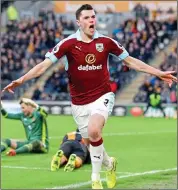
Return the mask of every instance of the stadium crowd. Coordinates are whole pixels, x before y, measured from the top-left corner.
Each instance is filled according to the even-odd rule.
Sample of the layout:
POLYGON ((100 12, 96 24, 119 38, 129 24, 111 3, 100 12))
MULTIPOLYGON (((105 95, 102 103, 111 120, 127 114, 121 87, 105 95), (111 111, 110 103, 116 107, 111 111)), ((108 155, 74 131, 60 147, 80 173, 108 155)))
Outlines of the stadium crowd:
MULTIPOLYGON (((19 22, 17 21, 13 21, 9 20, 7 26, 7 32, 2 35, 2 40, 1 59, 2 63, 1 65, 2 77, 1 75, 2 83, 2 88, 6 85, 11 81, 26 73, 29 69, 33 67, 38 63, 42 61, 44 57, 46 52, 51 48, 55 46, 60 40, 64 38, 61 32, 65 29, 70 30, 75 30, 75 26, 73 22, 67 20, 63 17, 56 18, 52 11, 48 11, 46 12, 42 10, 39 15, 39 19, 37 21, 33 18, 24 19, 19 22)), ((13 97, 5 93, 1 99, 8 99, 13 97)))
MULTIPOLYGON (((147 102, 148 100, 149 95, 151 94, 159 88, 161 88, 161 98, 163 103, 177 103, 177 99, 176 95, 177 89, 176 90, 177 86, 178 85, 174 84, 170 87, 166 84, 162 82, 159 78, 151 76, 147 76, 145 79, 144 83, 140 86, 139 91, 135 97, 134 98, 134 102, 147 102)), ((164 71, 168 71, 170 70, 177 71, 177 47, 175 47, 173 51, 168 55, 165 52, 164 54, 164 58, 160 66, 160 69, 164 71)))
MULTIPOLYGON (((39 18, 36 22, 34 18, 25 19, 18 22, 10 20, 7 26, 7 32, 3 36, 2 41, 1 58, 2 62, 1 66, 2 72, 2 88, 11 81, 17 78, 25 73, 36 64, 42 61, 47 50, 53 47, 62 39, 66 37, 63 33, 64 30, 75 31, 75 24, 71 21, 62 16, 58 17, 51 11, 42 10, 39 14, 39 18)), ((164 48, 168 44, 172 37, 173 32, 177 30, 176 20, 171 18, 166 21, 150 21, 146 12, 145 17, 125 21, 125 22, 113 30, 112 38, 116 40, 126 48, 131 56, 136 57, 148 63, 155 55, 159 50, 164 48)), ((70 98, 68 92, 68 83, 67 74, 65 73, 64 68, 54 71, 53 73, 47 80, 44 87, 40 89, 37 86, 32 98, 35 100, 69 100, 70 98)), ((120 90, 134 78, 137 72, 128 69, 125 65, 121 64, 114 56, 110 56, 109 61, 109 68, 111 76, 110 80, 114 92, 120 90)), ((12 99, 11 95, 4 93, 2 99, 12 99)), ((30 81, 32 82, 23 88, 27 88, 35 81, 30 81)))

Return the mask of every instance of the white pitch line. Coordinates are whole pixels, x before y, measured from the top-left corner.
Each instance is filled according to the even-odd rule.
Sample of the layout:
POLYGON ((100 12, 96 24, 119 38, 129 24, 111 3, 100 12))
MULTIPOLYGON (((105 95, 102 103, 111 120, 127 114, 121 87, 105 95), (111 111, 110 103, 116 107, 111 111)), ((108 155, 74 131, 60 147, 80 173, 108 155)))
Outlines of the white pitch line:
POLYGON ((15 169, 20 169, 33 170, 50 170, 50 168, 46 168, 32 167, 18 166, 11 166, 3 165, 5 166, 1 166, 1 168, 15 169))
MULTIPOLYGON (((124 136, 139 135, 154 134, 169 133, 175 133, 176 135, 176 131, 155 131, 151 132, 132 132, 118 133, 103 133, 104 138, 105 137, 112 136, 124 136)), ((48 138, 52 139, 56 139, 63 138, 63 136, 53 136, 48 138)))
MULTIPOLYGON (((118 174, 133 174, 130 172, 115 172, 118 174)), ((79 169, 80 171, 85 172, 90 172, 90 174, 92 170, 87 170, 79 169)), ((107 171, 102 171, 100 172, 105 173, 107 171)))
MULTIPOLYGON (((32 167, 18 166, 13 166, 3 165, 5 166, 1 166, 1 168, 14 169, 18 169, 33 170, 50 170, 50 168, 44 168, 36 167, 32 167)), ((133 174, 130 172, 117 172, 115 173, 122 174, 133 174)), ((91 170, 79 169, 79 171, 86 172, 91 172, 91 170)), ((104 172, 106 171, 102 171, 100 172, 104 172)))
MULTIPOLYGON (((117 133, 103 133, 104 138, 105 137, 112 136, 124 136, 139 135, 154 134, 171 133, 175 133, 175 134, 178 132, 174 131, 154 131, 152 132, 131 132, 117 133)), ((65 136, 53 136, 49 137, 49 139, 60 139, 64 137, 65 136)), ((17 139, 20 140, 25 140, 23 139, 17 139)))
MULTIPOLYGON (((178 169, 176 168, 169 168, 171 169, 160 170, 156 170, 148 171, 140 173, 135 173, 121 176, 117 176, 117 179, 126 178, 137 176, 149 175, 163 172, 172 171, 174 171, 178 169)), ((78 188, 88 185, 92 184, 91 183, 91 181, 87 181, 85 182, 77 183, 64 186, 60 186, 51 188, 45 188, 48 189, 67 189, 78 188)), ((104 177, 103 179, 102 177, 101 181, 105 181, 104 177)))

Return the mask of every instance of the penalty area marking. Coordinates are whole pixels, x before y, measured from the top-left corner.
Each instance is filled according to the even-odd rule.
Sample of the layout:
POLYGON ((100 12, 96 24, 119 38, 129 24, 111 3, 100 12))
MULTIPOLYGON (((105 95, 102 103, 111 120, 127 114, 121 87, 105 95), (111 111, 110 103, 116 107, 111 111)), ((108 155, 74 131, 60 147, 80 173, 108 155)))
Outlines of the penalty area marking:
MULTIPOLYGON (((126 178, 137 176, 151 175, 153 174, 165 172, 171 171, 175 171, 178 169, 176 168, 169 168, 171 169, 160 170, 156 170, 148 171, 140 173, 134 173, 126 175, 118 176, 117 175, 117 179, 126 178)), ((92 184, 91 183, 91 181, 88 181, 79 183, 71 184, 65 186, 61 186, 49 188, 45 188, 48 189, 69 189, 78 188, 92 184)), ((103 179, 102 177, 101 181, 105 181, 104 177, 103 179)))

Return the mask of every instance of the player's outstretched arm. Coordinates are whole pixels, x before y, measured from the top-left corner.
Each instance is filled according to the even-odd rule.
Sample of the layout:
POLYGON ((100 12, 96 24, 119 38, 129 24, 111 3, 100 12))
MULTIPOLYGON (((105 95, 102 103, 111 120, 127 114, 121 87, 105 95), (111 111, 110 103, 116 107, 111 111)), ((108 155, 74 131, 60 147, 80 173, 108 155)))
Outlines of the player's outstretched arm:
POLYGON ((14 93, 13 89, 21 85, 25 82, 29 80, 37 77, 43 74, 46 70, 48 68, 52 65, 52 61, 50 59, 46 58, 44 61, 38 64, 34 67, 28 72, 24 75, 18 79, 13 81, 8 85, 4 88, 2 92, 7 91, 11 93, 14 93))
POLYGON ((15 119, 20 120, 21 118, 22 113, 9 113, 3 108, 2 103, 1 101, 1 113, 3 117, 10 119, 15 119))
POLYGON ((132 57, 130 56, 129 56, 124 59, 124 63, 129 67, 138 71, 143 72, 154 75, 158 77, 167 83, 171 86, 172 84, 172 82, 178 82, 178 80, 175 76, 171 75, 175 73, 175 71, 165 71, 165 72, 148 65, 149 64, 146 64, 140 60, 132 57))

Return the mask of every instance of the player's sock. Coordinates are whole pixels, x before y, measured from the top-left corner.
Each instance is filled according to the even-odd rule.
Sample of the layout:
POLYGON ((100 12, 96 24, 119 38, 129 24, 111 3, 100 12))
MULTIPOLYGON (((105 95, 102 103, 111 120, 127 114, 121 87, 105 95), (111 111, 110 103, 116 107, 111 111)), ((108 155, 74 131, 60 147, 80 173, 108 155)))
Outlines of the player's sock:
POLYGON ((10 148, 11 142, 11 140, 10 139, 6 139, 2 141, 1 144, 1 152, 5 151, 9 146, 10 148))
POLYGON ((102 163, 107 170, 113 169, 112 168, 112 161, 110 157, 108 155, 104 147, 103 152, 103 162, 102 163))
POLYGON ((29 144, 25 145, 15 150, 16 152, 16 154, 25 153, 27 153, 31 151, 32 149, 32 144, 29 144))
POLYGON ((101 138, 100 140, 96 142, 91 142, 90 140, 90 153, 92 165, 92 177, 91 175, 92 181, 99 181, 100 179, 100 174, 103 158, 103 139, 101 138))

